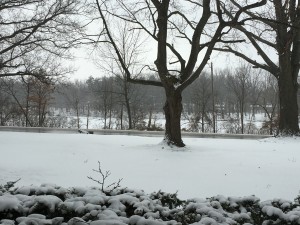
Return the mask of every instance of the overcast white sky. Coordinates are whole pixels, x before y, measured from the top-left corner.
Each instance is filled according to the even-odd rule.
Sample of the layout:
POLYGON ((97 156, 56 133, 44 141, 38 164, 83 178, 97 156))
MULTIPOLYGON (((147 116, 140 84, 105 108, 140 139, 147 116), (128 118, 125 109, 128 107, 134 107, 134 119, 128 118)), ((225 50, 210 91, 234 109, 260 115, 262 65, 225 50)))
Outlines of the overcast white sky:
MULTIPOLYGON (((90 76, 96 77, 100 77, 105 75, 103 71, 97 67, 93 61, 93 59, 89 56, 88 52, 83 49, 79 50, 77 50, 76 56, 76 60, 72 61, 71 64, 73 67, 77 69, 77 71, 69 76, 71 80, 84 80, 88 78, 90 76)), ((215 70, 226 68, 234 68, 239 66, 241 62, 241 60, 236 57, 233 56, 228 54, 216 52, 212 54, 211 59, 209 62, 212 62, 215 70)), ((153 53, 153 55, 149 55, 149 58, 153 58, 153 62, 156 56, 156 53, 153 53)), ((206 71, 210 71, 210 69, 208 65, 206 71)), ((254 53, 252 57, 256 57, 254 53)))

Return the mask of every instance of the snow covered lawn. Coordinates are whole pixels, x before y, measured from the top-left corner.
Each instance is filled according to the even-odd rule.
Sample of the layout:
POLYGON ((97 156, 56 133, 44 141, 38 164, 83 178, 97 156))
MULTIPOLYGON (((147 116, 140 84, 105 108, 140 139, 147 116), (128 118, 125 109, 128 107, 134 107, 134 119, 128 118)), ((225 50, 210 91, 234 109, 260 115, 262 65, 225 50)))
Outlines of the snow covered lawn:
POLYGON ((43 183, 53 183, 66 188, 78 186, 85 187, 98 185, 86 176, 97 178, 98 174, 92 171, 98 167, 97 161, 101 161, 102 169, 112 171, 108 183, 123 178, 120 186, 144 190, 147 193, 160 190, 171 193, 178 191, 178 198, 185 199, 195 197, 204 198, 219 195, 244 197, 243 196, 255 195, 262 200, 281 198, 292 200, 299 194, 300 186, 300 138, 274 138, 259 140, 200 139, 194 138, 183 139, 188 146, 182 150, 172 149, 161 144, 162 137, 109 136, 77 134, 48 134, 32 133, 0 132, 0 184, 4 184, 8 181, 13 181, 21 178, 17 186, 39 185, 43 183))

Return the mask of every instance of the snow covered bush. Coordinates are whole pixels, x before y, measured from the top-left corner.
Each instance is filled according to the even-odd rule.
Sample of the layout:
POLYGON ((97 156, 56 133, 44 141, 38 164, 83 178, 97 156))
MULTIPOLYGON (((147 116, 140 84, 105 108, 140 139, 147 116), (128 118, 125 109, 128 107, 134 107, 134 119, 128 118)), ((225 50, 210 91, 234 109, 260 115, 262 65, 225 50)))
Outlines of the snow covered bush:
POLYGON ((0 225, 13 225, 15 224, 24 225, 112 225, 186 225, 190 224, 197 225, 269 225, 273 224, 290 225, 300 224, 300 210, 299 201, 300 197, 296 198, 294 202, 281 199, 277 199, 261 202, 256 196, 240 197, 231 197, 217 196, 206 199, 198 199, 196 198, 183 201, 177 198, 177 194, 171 194, 160 191, 149 194, 144 193, 143 191, 126 188, 118 188, 109 193, 105 193, 99 188, 80 188, 76 187, 67 189, 54 185, 46 184, 39 187, 35 186, 23 187, 18 188, 10 192, 0 193, 0 225))
POLYGON ((151 194, 150 197, 152 199, 160 200, 161 204, 165 207, 165 206, 169 208, 169 209, 173 209, 182 206, 182 204, 185 202, 177 198, 177 193, 172 194, 163 192, 162 191, 158 191, 151 194))
POLYGON ((0 197, 3 193, 11 191, 14 187, 14 185, 21 179, 19 179, 15 181, 9 181, 5 184, 4 185, 0 185, 0 197))

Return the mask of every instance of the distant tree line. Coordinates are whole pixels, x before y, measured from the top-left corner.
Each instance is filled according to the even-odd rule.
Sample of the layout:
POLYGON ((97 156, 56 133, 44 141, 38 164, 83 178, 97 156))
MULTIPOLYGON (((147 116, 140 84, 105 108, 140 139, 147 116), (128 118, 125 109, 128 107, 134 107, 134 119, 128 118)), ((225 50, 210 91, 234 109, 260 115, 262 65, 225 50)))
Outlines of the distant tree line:
MULTIPOLYGON (((83 81, 50 82, 46 83, 32 76, 15 78, 3 78, 0 82, 0 120, 1 126, 55 127, 74 127, 81 128, 81 118, 86 118, 85 127, 89 129, 89 118, 94 117, 102 118, 98 128, 107 129, 120 129, 161 130, 165 127, 158 126, 156 120, 163 115, 162 107, 165 100, 164 91, 158 87, 127 83, 123 76, 90 77, 83 81), (72 122, 69 118, 75 118, 72 122)), ((279 109, 278 90, 276 79, 271 75, 245 64, 234 70, 224 69, 215 71, 213 75, 206 71, 188 88, 183 93, 183 108, 182 119, 186 124, 183 130, 197 132, 216 132, 225 131, 231 133, 254 133, 275 134, 278 128, 278 117, 279 109), (261 127, 254 127, 257 113, 264 114, 264 122, 261 127), (224 127, 217 127, 221 120, 224 127)), ((155 80, 156 75, 147 75, 144 79, 155 80)))

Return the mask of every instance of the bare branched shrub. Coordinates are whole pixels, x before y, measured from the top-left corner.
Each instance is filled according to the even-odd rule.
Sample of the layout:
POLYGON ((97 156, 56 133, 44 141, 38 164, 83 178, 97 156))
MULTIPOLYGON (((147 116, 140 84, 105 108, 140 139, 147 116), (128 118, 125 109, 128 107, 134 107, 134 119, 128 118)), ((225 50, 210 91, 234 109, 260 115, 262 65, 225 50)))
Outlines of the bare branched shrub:
POLYGON ((94 179, 93 177, 89 176, 88 175, 88 179, 89 179, 99 184, 100 184, 102 192, 105 193, 110 193, 116 189, 120 187, 120 182, 124 179, 122 178, 117 181, 112 183, 105 187, 107 178, 111 175, 111 172, 109 170, 104 172, 101 168, 101 164, 99 160, 98 162, 98 168, 97 170, 93 169, 93 171, 99 173, 100 175, 100 180, 94 179))

